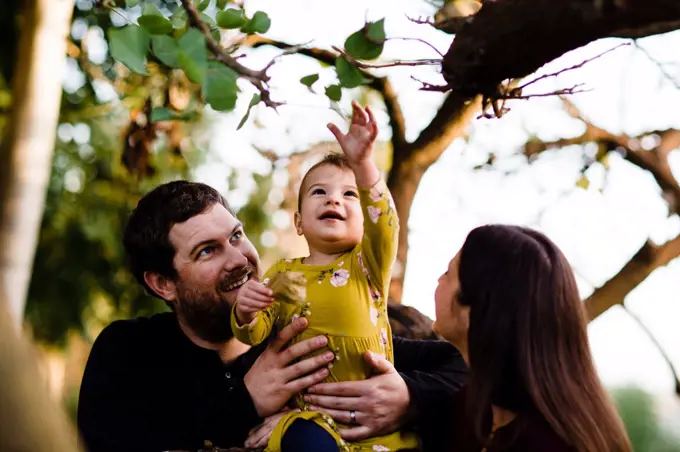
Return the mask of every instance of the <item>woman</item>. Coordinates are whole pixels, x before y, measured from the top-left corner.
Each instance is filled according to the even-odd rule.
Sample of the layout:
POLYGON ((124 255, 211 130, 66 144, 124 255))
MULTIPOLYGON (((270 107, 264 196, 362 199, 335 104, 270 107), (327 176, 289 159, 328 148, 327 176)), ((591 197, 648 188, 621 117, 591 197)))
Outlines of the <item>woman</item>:
POLYGON ((441 276, 435 294, 436 312, 435 331, 461 351, 470 368, 468 384, 458 394, 453 407, 453 423, 444 434, 454 433, 450 443, 456 452, 531 451, 630 452, 631 447, 623 426, 596 373, 588 345, 585 314, 569 264, 557 246, 542 234, 530 229, 514 226, 490 225, 477 228, 470 233, 460 251, 451 261, 447 272, 441 276))

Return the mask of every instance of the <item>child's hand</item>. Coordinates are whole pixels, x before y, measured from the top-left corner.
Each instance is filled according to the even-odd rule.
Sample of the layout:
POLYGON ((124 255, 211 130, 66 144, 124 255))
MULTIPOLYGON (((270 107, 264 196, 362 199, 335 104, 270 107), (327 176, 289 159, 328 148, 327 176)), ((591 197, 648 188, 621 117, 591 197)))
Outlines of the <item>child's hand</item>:
POLYGON ((235 312, 238 320, 241 325, 250 323, 255 317, 257 312, 267 308, 273 303, 272 290, 263 284, 257 281, 250 279, 240 289, 237 296, 235 312))
POLYGON ((374 143, 377 136, 377 125, 370 107, 363 108, 355 101, 352 102, 353 112, 352 121, 349 130, 347 134, 343 134, 335 124, 328 124, 328 128, 333 134, 339 143, 344 153, 352 166, 357 166, 371 158, 374 143))

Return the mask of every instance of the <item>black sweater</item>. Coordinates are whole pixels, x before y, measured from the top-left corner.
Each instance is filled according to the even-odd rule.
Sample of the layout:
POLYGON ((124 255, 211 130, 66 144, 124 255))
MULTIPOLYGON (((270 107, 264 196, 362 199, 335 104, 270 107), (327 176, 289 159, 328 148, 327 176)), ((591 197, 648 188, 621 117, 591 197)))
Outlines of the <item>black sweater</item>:
MULTIPOLYGON (((89 452, 132 451, 198 450, 208 440, 222 448, 242 446, 249 430, 261 422, 243 382, 244 376, 264 348, 264 344, 252 348, 229 365, 223 364, 217 353, 197 346, 184 335, 171 312, 147 318, 117 321, 105 328, 94 343, 82 380, 78 411, 78 427, 89 452)), ((418 411, 417 428, 434 420, 440 407, 448 405, 464 382, 467 370, 461 356, 454 347, 442 341, 412 341, 394 337, 395 366, 406 382, 418 411)), ((440 450, 436 438, 423 438, 425 450, 440 450)))

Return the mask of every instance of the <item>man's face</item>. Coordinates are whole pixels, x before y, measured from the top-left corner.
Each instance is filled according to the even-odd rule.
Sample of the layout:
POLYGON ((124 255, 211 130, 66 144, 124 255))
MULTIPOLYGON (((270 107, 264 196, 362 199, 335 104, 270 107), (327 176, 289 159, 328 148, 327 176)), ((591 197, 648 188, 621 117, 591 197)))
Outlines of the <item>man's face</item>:
POLYGON ((177 274, 172 302, 179 319, 190 328, 200 338, 209 342, 223 342, 231 338, 230 317, 231 308, 236 299, 239 288, 249 279, 259 277, 259 257, 252 243, 247 239, 241 223, 221 205, 215 204, 202 213, 191 218, 185 222, 176 224, 170 230, 169 239, 176 251, 173 262, 177 274))

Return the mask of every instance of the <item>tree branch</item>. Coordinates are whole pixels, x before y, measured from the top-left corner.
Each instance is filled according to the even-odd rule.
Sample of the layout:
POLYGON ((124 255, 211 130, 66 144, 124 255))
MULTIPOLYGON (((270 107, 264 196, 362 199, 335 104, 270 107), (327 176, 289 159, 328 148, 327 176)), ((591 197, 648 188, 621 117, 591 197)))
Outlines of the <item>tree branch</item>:
POLYGON ((263 70, 258 71, 248 68, 237 61, 237 59, 230 55, 227 50, 223 47, 213 38, 211 33, 206 24, 200 19, 200 15, 196 7, 191 0, 180 0, 183 7, 186 11, 191 25, 199 30, 204 35, 208 49, 221 63, 230 68, 242 77, 248 80, 260 93, 261 99, 264 104, 270 107, 275 108, 281 104, 271 100, 270 94, 266 85, 270 78, 266 73, 268 66, 263 70))
POLYGON ((611 307, 617 305, 623 305, 625 297, 656 269, 667 264, 680 255, 680 235, 660 246, 655 245, 651 241, 647 241, 620 271, 603 285, 595 290, 585 301, 585 307, 590 319, 594 319, 611 307))
POLYGON ((480 93, 491 96, 503 80, 522 78, 534 72, 542 66, 567 52, 604 37, 621 36, 644 36, 674 29, 680 26, 680 2, 673 0, 629 0, 618 2, 606 9, 598 5, 613 3, 578 0, 505 0, 493 2, 485 2, 480 11, 468 18, 452 43, 442 63, 442 73, 449 88, 471 96, 480 93))
POLYGON ((641 318, 634 313, 623 304, 620 306, 636 321, 638 325, 648 337, 656 347, 669 367, 675 383, 675 391, 676 395, 680 396, 680 380, 678 372, 671 359, 648 327, 642 322, 641 318))
POLYGON ((566 111, 573 117, 583 122, 586 128, 585 132, 581 135, 576 137, 557 140, 551 142, 531 141, 525 144, 524 153, 527 157, 531 158, 537 154, 546 150, 560 148, 571 145, 582 145, 588 143, 596 143, 606 146, 608 151, 624 150, 623 158, 642 169, 650 172, 661 189, 666 195, 670 211, 674 213, 680 213, 680 185, 674 176, 668 162, 668 153, 674 149, 680 148, 680 130, 672 129, 661 131, 654 131, 631 137, 624 135, 615 135, 593 124, 583 116, 576 106, 567 100, 563 99, 566 111), (659 145, 648 151, 640 148, 639 144, 642 139, 653 136, 658 136, 659 145))
MULTIPOLYGON (((391 141, 393 149, 396 151, 403 148, 406 144, 405 125, 404 116, 395 91, 392 85, 387 77, 377 77, 371 73, 362 69, 358 69, 366 79, 371 80, 368 86, 380 93, 383 98, 389 119, 389 123, 392 131, 392 137, 391 141)), ((329 50, 308 47, 300 48, 284 42, 276 41, 259 36, 251 36, 245 40, 244 44, 251 47, 255 48, 266 45, 275 47, 285 50, 297 47, 296 53, 302 55, 312 58, 329 65, 334 65, 335 61, 339 54, 329 50)))

